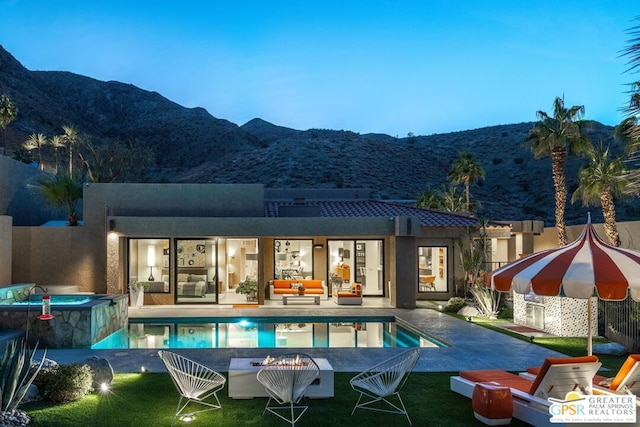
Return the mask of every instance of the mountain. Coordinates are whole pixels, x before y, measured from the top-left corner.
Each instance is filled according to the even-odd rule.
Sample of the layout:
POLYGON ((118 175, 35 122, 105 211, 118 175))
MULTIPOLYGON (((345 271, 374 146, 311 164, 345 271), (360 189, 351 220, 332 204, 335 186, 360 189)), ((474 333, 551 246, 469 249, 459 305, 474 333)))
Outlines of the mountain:
MULTIPOLYGON (((428 187, 444 188, 451 165, 461 152, 470 152, 480 161, 486 173, 486 179, 471 188, 472 198, 480 203, 479 216, 497 220, 544 220, 548 226, 554 223, 554 196, 549 159, 537 160, 521 145, 534 123, 508 124, 450 133, 398 138, 382 134, 360 134, 345 130, 312 129, 297 130, 275 125, 258 118, 239 126, 226 120, 214 117, 202 108, 185 108, 154 92, 146 91, 129 84, 112 81, 106 82, 67 72, 28 70, 0 45, 0 93, 7 94, 18 108, 18 118, 7 127, 8 149, 15 149, 32 133, 40 132, 49 136, 62 133, 61 126, 71 124, 90 137, 98 139, 117 138, 124 140, 137 140, 151 148, 155 153, 156 165, 148 171, 146 181, 153 182, 263 183, 267 187, 302 188, 369 188, 377 198, 389 200, 412 200, 428 187)), ((612 128, 593 121, 589 135, 595 143, 613 144, 612 128)), ((636 219, 640 211, 640 202, 635 199, 619 204, 618 220, 636 219)), ((585 223, 587 209, 577 204, 567 206, 566 223, 585 223)), ((570 194, 576 187, 577 171, 584 160, 571 158, 567 164, 567 184, 570 194)), ((595 221, 601 221, 600 209, 591 207, 595 221)))

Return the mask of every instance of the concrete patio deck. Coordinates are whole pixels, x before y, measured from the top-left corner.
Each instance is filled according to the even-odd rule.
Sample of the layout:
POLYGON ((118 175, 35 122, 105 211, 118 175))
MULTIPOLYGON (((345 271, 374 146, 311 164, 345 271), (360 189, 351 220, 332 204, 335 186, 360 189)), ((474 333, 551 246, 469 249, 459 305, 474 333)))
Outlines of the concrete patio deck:
MULTIPOLYGON (((434 337, 448 344, 447 348, 423 348, 418 362, 415 368, 415 372, 453 372, 472 369, 502 369, 516 371, 539 365, 545 357, 560 357, 565 355, 453 317, 440 312, 435 305, 423 302, 415 309, 397 309, 370 302, 362 307, 338 307, 330 301, 323 301, 322 306, 308 305, 290 305, 272 304, 254 308, 232 308, 228 306, 146 306, 142 308, 130 308, 129 313, 131 318, 241 316, 249 318, 259 316, 324 316, 328 317, 340 315, 367 316, 393 316, 405 320, 434 337)), ((59 363, 69 363, 82 360, 91 356, 104 357, 110 362, 116 372, 140 372, 142 365, 151 372, 161 372, 165 370, 156 349, 102 350, 79 349, 69 350, 51 349, 46 356, 59 363)), ((314 357, 327 358, 337 372, 358 372, 403 350, 399 348, 305 348, 299 350, 314 357)), ((292 349, 224 348, 220 349, 179 349, 175 351, 219 371, 226 372, 231 358, 242 357, 263 357, 292 351, 292 349)))

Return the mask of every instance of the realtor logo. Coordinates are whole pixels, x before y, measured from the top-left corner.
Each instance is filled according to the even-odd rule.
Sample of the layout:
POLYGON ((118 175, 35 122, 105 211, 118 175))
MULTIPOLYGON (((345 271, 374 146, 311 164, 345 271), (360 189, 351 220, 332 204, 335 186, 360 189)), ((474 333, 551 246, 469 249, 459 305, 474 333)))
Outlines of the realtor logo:
POLYGON ((583 395, 577 392, 568 392, 564 400, 549 398, 548 400, 551 404, 549 408, 550 420, 553 423, 636 423, 636 397, 633 395, 583 395))

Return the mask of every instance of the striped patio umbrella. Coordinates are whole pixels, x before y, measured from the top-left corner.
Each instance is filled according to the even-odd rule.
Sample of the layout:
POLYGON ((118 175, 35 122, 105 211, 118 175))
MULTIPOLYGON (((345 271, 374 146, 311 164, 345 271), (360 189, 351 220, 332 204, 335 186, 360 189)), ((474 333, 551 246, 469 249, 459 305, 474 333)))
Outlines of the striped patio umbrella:
POLYGON ((595 292, 601 300, 625 300, 628 293, 635 301, 640 301, 640 252, 612 246, 602 240, 595 231, 589 219, 580 236, 572 243, 564 247, 536 252, 504 266, 492 272, 490 276, 492 290, 507 292, 513 289, 515 293, 524 294, 533 293, 543 296, 563 296, 588 299, 588 354, 592 355, 591 318, 591 298, 595 292))

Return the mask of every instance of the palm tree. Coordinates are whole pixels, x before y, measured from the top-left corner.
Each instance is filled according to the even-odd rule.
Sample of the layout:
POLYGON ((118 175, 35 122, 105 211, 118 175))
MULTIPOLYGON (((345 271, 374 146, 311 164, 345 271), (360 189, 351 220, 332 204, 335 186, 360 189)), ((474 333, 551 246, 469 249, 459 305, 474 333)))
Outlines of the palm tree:
POLYGON ((57 174, 54 179, 42 178, 38 180, 40 193, 52 204, 58 206, 62 206, 67 208, 69 226, 78 226, 77 202, 82 196, 82 187, 80 183, 74 180, 71 174, 57 174))
MULTIPOLYGON (((637 164, 640 160, 640 81, 638 80, 630 84, 630 98, 628 103, 624 108, 628 117, 616 127, 616 136, 620 138, 625 142, 627 154, 631 163, 637 164)), ((628 47, 623 50, 623 55, 629 58, 627 70, 624 72, 637 73, 640 66, 640 24, 626 30, 630 37, 628 41, 628 47)), ((629 181, 633 191, 640 189, 640 171, 636 169, 630 172, 629 181)), ((634 19, 640 22, 640 15, 634 19)))
POLYGON ((581 120, 584 113, 584 106, 574 106, 566 108, 564 102, 564 98, 556 97, 553 106, 553 116, 549 116, 546 112, 540 110, 536 113, 538 121, 530 132, 525 142, 531 150, 535 158, 551 157, 552 174, 555 192, 555 215, 559 246, 565 246, 568 242, 564 218, 567 196, 565 180, 565 165, 568 155, 576 155, 585 153, 591 146, 589 139, 581 133, 583 124, 581 120))
POLYGON ((4 95, 0 95, 0 126, 3 130, 4 135, 3 148, 3 155, 7 156, 6 155, 7 149, 7 141, 6 128, 17 116, 18 111, 17 109, 8 96, 3 94, 4 95))
POLYGON ((42 161, 42 154, 41 150, 43 146, 47 144, 47 137, 43 134, 40 133, 36 134, 31 134, 27 140, 23 143, 23 147, 28 151, 37 150, 38 166, 40 170, 44 170, 44 165, 42 161))
POLYGON ((480 179, 484 179, 485 175, 484 169, 482 167, 470 153, 462 153, 457 160, 453 163, 449 178, 454 185, 464 184, 466 197, 466 208, 467 212, 471 212, 470 191, 470 185, 480 179))
POLYGON ((62 126, 64 133, 62 136, 63 141, 65 142, 68 148, 69 157, 69 161, 68 172, 71 177, 73 174, 73 167, 74 147, 78 145, 80 139, 78 131, 74 126, 68 125, 62 126))
POLYGON ((601 145, 598 149, 589 150, 588 155, 590 162, 579 170, 579 185, 572 197, 572 203, 579 198, 583 201, 583 206, 601 205, 605 224, 605 231, 610 243, 614 246, 619 247, 621 243, 616 223, 615 199, 631 196, 629 189, 628 172, 621 157, 610 158, 609 147, 605 148, 601 145))
POLYGON ((63 136, 59 135, 54 135, 53 137, 48 140, 48 144, 52 146, 54 148, 55 158, 55 170, 56 174, 58 173, 59 163, 59 149, 65 147, 65 142, 63 136))

